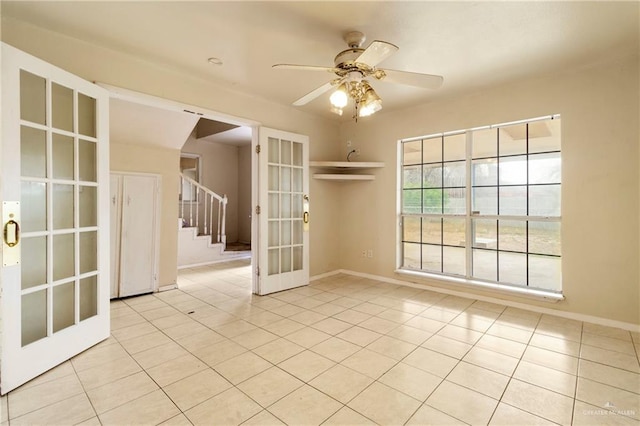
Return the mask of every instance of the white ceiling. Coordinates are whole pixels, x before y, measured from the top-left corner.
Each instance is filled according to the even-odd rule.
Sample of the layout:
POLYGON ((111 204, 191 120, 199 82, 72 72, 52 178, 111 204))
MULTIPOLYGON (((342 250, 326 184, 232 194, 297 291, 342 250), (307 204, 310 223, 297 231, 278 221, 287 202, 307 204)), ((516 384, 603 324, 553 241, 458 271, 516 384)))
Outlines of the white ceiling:
MULTIPOLYGON (((332 66, 334 56, 346 47, 341 35, 349 30, 360 30, 368 36, 365 45, 378 38, 400 46, 399 52, 381 64, 380 67, 444 75, 444 87, 435 91, 377 82, 373 85, 383 100, 384 110, 398 109, 466 91, 472 91, 509 81, 586 65, 620 54, 637 53, 639 10, 638 2, 420 2, 313 2, 301 1, 279 2, 228 2, 206 1, 184 2, 97 2, 27 2, 2 0, 2 14, 113 49, 126 52, 198 77, 228 85, 236 90, 250 92, 286 105, 330 79, 328 74, 272 69, 271 64, 290 63, 332 66), (221 58, 225 64, 216 68, 206 61, 213 56, 221 58)), ((307 111, 337 118, 328 112, 328 94, 301 108, 307 111)))
POLYGON ((238 146, 245 146, 251 144, 252 136, 252 128, 245 126, 240 126, 235 128, 201 138, 198 140, 238 146))

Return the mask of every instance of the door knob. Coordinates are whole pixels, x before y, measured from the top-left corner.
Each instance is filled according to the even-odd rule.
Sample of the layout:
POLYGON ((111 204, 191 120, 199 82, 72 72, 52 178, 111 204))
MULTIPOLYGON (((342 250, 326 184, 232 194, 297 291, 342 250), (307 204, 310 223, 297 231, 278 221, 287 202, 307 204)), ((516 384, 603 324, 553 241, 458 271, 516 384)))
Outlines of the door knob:
POLYGON ((19 224, 14 220, 12 219, 5 223, 4 230, 3 235, 4 233, 4 240, 8 247, 12 247, 16 246, 19 242, 20 234, 19 236, 20 229, 19 224))

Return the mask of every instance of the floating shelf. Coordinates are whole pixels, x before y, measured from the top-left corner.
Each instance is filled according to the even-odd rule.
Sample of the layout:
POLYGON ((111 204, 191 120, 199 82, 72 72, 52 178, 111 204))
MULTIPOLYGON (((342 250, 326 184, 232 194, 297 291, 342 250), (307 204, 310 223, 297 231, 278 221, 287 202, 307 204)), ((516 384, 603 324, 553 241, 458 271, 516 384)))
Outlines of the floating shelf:
POLYGON ((375 180, 375 175, 347 174, 313 174, 314 179, 324 180, 345 181, 368 181, 375 180))
POLYGON ((351 169, 362 169, 381 168, 386 165, 382 162, 363 162, 331 161, 310 161, 310 167, 314 167, 323 168, 344 170, 351 169))
POLYGON ((361 174, 349 173, 352 171, 385 167, 383 162, 363 162, 331 161, 310 161, 310 167, 311 167, 340 171, 343 173, 313 174, 314 179, 340 181, 370 181, 375 180, 375 175, 369 174, 361 174))

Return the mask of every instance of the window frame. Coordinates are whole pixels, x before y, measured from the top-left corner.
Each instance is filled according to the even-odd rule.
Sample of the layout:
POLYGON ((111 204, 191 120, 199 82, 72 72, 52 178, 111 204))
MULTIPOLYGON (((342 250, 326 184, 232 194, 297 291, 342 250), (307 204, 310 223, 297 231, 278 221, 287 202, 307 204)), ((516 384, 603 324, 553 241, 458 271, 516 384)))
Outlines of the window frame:
MULTIPOLYGON (((561 205, 562 184, 561 171, 557 182, 549 183, 530 183, 531 156, 557 154, 561 168, 562 156, 562 137, 560 129, 558 148, 545 151, 529 150, 529 125, 539 121, 561 119, 559 114, 462 130, 446 132, 399 140, 398 145, 397 227, 396 272, 415 276, 449 281, 546 297, 556 300, 562 299, 562 253, 560 248, 556 254, 542 254, 531 251, 529 246, 530 240, 529 230, 531 224, 557 223, 559 227, 558 236, 559 248, 561 244, 562 211, 557 215, 530 215, 530 188, 553 185, 557 185, 559 189, 559 200, 561 205), (405 189, 405 144, 420 141, 420 164, 410 163, 406 164, 420 166, 420 190, 424 191, 425 186, 423 169, 425 165, 444 168, 445 164, 449 162, 444 155, 445 137, 465 134, 465 154, 464 158, 465 180, 465 202, 466 210, 463 214, 455 213, 445 213, 444 204, 444 197, 441 193, 442 208, 439 213, 424 213, 424 196, 421 196, 420 213, 404 213, 405 189), (484 214, 473 210, 474 189, 478 187, 488 187, 495 188, 497 207, 500 204, 500 188, 523 187, 526 191, 526 214, 500 214, 499 207, 496 208, 495 214, 484 214), (488 160, 498 162, 521 156, 526 157, 526 183, 514 184, 501 184, 499 172, 500 168, 496 168, 495 185, 473 185, 474 160, 488 160), (532 256, 547 256, 559 259, 557 268, 559 279, 554 289, 533 285, 529 268, 532 256), (506 221, 523 224, 525 232, 524 240, 526 245, 524 251, 501 249, 498 242, 500 225, 506 221), (525 152, 520 153, 500 155, 500 129, 516 125, 525 125, 525 152), (500 280, 500 256, 513 255, 518 256, 523 255, 527 263, 523 283, 514 283, 500 280), (496 128, 496 153, 482 157, 473 157, 473 132, 496 128), (474 241, 474 228, 478 220, 495 221, 496 234, 496 248, 480 248, 474 241), (479 278, 474 270, 474 252, 485 250, 495 253, 496 265, 495 279, 479 278), (465 218, 464 245, 444 244, 444 226, 445 220, 465 218), (464 251, 464 274, 456 274, 445 271, 445 259, 444 252, 446 247, 462 247, 464 251), (431 245, 440 249, 440 271, 424 269, 423 255, 424 247, 431 245), (440 221, 440 244, 424 243, 423 224, 426 219, 440 221), (424 160, 424 141, 440 137, 442 149, 439 162, 424 160), (419 266, 411 265, 405 266, 405 244, 416 244, 420 251, 419 266), (405 239, 405 224, 408 219, 417 219, 420 226, 418 242, 405 239)), ((446 189, 443 173, 438 189, 442 190, 446 189)))

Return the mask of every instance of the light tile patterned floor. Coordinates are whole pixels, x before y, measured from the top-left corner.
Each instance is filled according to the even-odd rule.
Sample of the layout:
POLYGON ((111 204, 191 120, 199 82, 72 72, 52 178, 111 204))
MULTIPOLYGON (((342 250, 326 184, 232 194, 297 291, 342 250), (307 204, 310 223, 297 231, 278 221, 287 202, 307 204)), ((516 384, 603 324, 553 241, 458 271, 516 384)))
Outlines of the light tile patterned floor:
POLYGON ((309 286, 264 297, 250 295, 250 267, 245 260, 226 264, 183 270, 179 277, 180 289, 112 302, 112 337, 0 399, 0 424, 97 424, 246 425, 467 424, 575 424, 640 424, 640 334, 427 291, 339 274, 314 282, 309 286))

